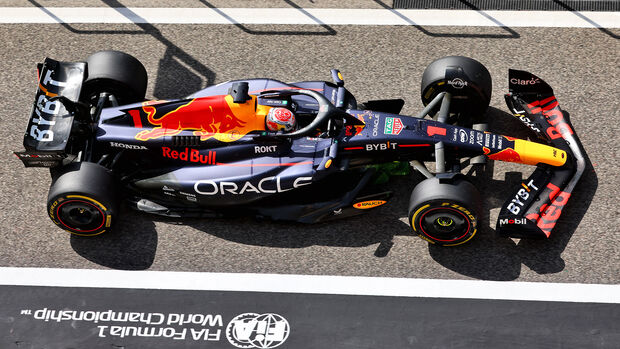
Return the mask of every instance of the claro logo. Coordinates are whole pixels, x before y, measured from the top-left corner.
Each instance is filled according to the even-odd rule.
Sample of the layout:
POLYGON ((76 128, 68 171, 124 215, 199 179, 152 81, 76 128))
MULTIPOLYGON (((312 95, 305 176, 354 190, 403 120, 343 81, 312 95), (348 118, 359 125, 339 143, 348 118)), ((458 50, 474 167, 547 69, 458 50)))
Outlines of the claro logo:
POLYGON ((247 193, 254 193, 259 194, 263 193, 268 194, 284 192, 307 185, 312 184, 312 177, 299 177, 295 179, 290 187, 283 185, 280 177, 272 177, 274 176, 262 178, 257 184, 254 184, 249 181, 237 183, 235 182, 225 182, 227 181, 216 182, 212 180, 201 180, 196 182, 194 186, 196 193, 203 195, 227 195, 225 194, 241 195, 247 193))
POLYGON ((226 336, 229 342, 234 346, 238 348, 259 348, 263 349, 276 348, 286 341, 290 333, 290 327, 288 321, 283 317, 277 314, 271 313, 260 314, 254 313, 245 313, 237 316, 231 320, 226 329, 226 336))
POLYGON ((515 78, 511 78, 510 81, 511 84, 524 85, 531 85, 538 84, 540 81, 540 79, 536 78, 532 78, 528 80, 519 79, 515 78))

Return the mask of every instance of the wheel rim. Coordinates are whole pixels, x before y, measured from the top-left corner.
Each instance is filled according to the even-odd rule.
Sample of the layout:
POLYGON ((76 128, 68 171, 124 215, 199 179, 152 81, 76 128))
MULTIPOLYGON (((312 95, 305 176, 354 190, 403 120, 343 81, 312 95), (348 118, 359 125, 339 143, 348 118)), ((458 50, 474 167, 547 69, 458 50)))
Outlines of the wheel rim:
POLYGON ((462 212, 456 209, 447 207, 442 207, 440 208, 432 208, 422 214, 419 219, 419 225, 423 234, 434 240, 445 242, 452 242, 457 241, 467 236, 471 229, 472 225, 467 216, 462 212))
POLYGON ((69 229, 82 233, 96 232, 104 226, 105 220, 105 213, 98 207, 90 202, 82 200, 67 200, 60 204, 57 209, 57 217, 61 224, 69 229))

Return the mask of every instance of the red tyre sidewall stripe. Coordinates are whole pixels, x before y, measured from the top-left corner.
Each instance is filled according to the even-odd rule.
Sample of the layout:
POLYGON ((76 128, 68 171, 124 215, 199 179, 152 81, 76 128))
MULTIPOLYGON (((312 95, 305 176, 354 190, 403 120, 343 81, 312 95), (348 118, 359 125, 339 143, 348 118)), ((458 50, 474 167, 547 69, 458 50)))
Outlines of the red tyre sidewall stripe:
POLYGON ((64 201, 60 204, 56 210, 56 217, 59 222, 64 226, 73 231, 75 231, 81 233, 86 233, 96 231, 102 228, 105 223, 106 219, 105 220, 106 215, 105 214, 101 209, 91 202, 83 200, 79 200, 73 199, 72 200, 68 200, 64 201), (72 202, 80 202, 85 203, 91 206, 96 208, 101 214, 102 220, 101 225, 94 229, 90 230, 79 230, 71 227, 64 223, 61 218, 59 212, 61 207, 66 204, 72 202))

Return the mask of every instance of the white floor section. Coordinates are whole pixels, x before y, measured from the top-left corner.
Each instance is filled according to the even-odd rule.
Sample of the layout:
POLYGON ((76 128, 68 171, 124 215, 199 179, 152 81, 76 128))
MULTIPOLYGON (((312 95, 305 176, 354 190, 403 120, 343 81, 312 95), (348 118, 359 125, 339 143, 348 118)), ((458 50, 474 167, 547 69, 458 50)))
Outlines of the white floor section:
POLYGON ((518 27, 551 27, 616 28, 620 27, 620 12, 523 11, 485 11, 463 10, 406 10, 372 9, 272 8, 122 8, 99 7, 79 8, 47 7, 24 7, 20 8, 6 7, 0 9, 0 23, 153 23, 196 24, 269 24, 302 25, 409 25, 432 26, 495 26, 518 27))
POLYGON ((219 291, 266 292, 351 295, 386 296, 437 298, 513 300, 593 303, 620 303, 620 285, 549 283, 420 279, 365 277, 307 275, 213 273, 183 272, 98 270, 78 269, 14 268, 0 268, 0 285, 114 288, 219 291))

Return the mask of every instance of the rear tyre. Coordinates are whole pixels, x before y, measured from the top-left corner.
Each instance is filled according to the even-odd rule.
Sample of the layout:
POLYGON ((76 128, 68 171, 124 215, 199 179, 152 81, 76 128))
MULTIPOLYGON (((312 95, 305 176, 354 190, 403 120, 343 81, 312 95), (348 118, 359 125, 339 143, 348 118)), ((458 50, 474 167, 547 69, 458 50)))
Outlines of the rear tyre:
POLYGON ((79 162, 65 166, 50 187, 47 204, 48 214, 53 222, 61 228, 75 235, 84 236, 91 236, 98 235, 111 228, 117 217, 118 207, 118 198, 113 176, 103 167, 97 164, 86 162, 79 162))
POLYGON ((492 91, 492 80, 489 72, 484 65, 473 59, 461 56, 448 56, 437 59, 427 66, 423 74, 421 84, 421 95, 423 104, 427 106, 440 92, 448 92, 452 94, 450 113, 461 114, 461 119, 466 119, 469 124, 482 117, 489 105, 492 91))
POLYGON ((101 92, 106 92, 115 96, 120 105, 133 103, 143 101, 145 96, 148 78, 146 70, 140 61, 134 57, 126 53, 118 51, 102 51, 94 53, 86 59, 88 75, 82 86, 81 96, 81 100, 87 103, 96 104, 98 96, 101 92))
POLYGON ((414 188, 411 196, 409 208, 409 221, 415 233, 420 237, 430 243, 443 246, 453 246, 462 244, 470 240, 477 233, 478 220, 477 218, 480 206, 480 195, 476 188, 469 182, 463 179, 454 179, 452 183, 441 183, 438 178, 431 178, 423 181, 414 188))

